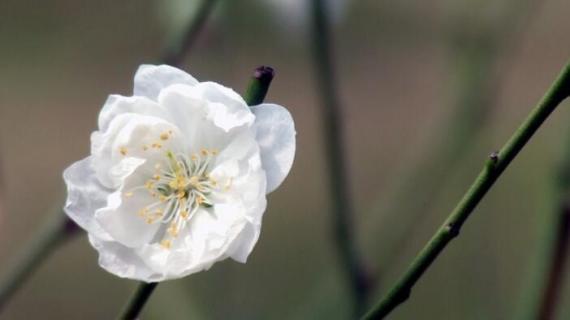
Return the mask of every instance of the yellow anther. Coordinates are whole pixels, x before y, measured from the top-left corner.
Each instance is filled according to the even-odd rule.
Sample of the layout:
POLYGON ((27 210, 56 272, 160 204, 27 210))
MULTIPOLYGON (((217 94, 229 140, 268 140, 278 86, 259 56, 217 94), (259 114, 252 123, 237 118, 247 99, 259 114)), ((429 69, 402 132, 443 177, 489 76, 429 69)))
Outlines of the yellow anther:
POLYGON ((154 221, 154 219, 149 217, 146 219, 146 223, 148 224, 152 224, 154 221))
POLYGON ((216 149, 212 149, 211 152, 213 155, 216 155, 220 152, 216 149))
POLYGON ((150 190, 151 188, 152 190, 154 186, 154 182, 152 180, 147 180, 149 181, 146 181, 144 186, 146 186, 144 187, 150 190))
POLYGON ((124 147, 120 147, 119 150, 120 154, 124 156, 128 155, 127 154, 127 150, 128 151, 126 147, 122 146, 124 147))
POLYGON ((199 185, 200 181, 199 182, 199 177, 195 176, 192 176, 189 180, 190 185, 194 186, 195 187, 199 185))
POLYGON ((191 156, 191 160, 196 161, 198 158, 196 154, 192 154, 191 156))
POLYGON ((166 196, 162 195, 159 196, 159 201, 164 202, 166 202, 168 199, 166 196))
POLYGON ((158 143, 154 143, 150 146, 156 149, 158 149, 162 148, 162 144, 158 143))
POLYGON ((133 196, 133 192, 127 192, 123 195, 126 197, 132 197, 133 196))
POLYGON ((168 132, 164 132, 160 134, 160 139, 163 140, 168 140, 169 138, 170 137, 168 132))
POLYGON ((204 198, 201 196, 199 196, 196 198, 196 202, 199 206, 200 205, 204 202, 204 198))
POLYGON ((137 214, 140 217, 145 217, 147 214, 147 210, 148 209, 144 208, 140 210, 139 210, 137 214))
POLYGON ((200 153, 204 156, 205 156, 209 155, 209 151, 208 150, 203 148, 203 149, 200 150, 200 153))
POLYGON ((226 191, 230 190, 231 187, 233 182, 233 177, 230 177, 227 182, 225 186, 224 187, 224 191, 226 191))
POLYGON ((186 194, 185 191, 180 191, 178 192, 177 192, 176 196, 179 200, 180 199, 184 198, 186 194))
POLYGON ((176 225, 174 224, 172 224, 167 230, 168 234, 172 236, 173 237, 177 237, 179 231, 176 225))
POLYGON ((159 176, 161 175, 156 174, 154 176, 153 174, 153 179, 158 181, 158 179, 159 181, 161 177, 159 176))
POLYGON ((165 239, 161 241, 160 244, 164 249, 170 249, 171 247, 171 241, 167 239, 165 239))
POLYGON ((189 216, 189 212, 186 210, 184 210, 180 212, 180 216, 184 219, 187 219, 189 216))

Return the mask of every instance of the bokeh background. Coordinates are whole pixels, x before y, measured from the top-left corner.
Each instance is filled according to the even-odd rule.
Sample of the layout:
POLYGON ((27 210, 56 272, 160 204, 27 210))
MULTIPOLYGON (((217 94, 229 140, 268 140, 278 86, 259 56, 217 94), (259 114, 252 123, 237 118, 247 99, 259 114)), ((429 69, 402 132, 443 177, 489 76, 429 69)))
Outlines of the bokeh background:
MULTIPOLYGON (((355 1, 329 0, 340 98, 342 103, 351 191, 355 201, 355 233, 367 266, 377 277, 373 302, 392 284, 447 215, 477 173, 488 154, 500 147, 539 99, 570 55, 568 36, 570 3, 564 0, 396 1, 359 0, 355 1)), ((231 261, 216 264, 211 270, 160 285, 144 311, 143 319, 347 319, 351 317, 348 292, 333 243, 325 154, 306 0, 221 1, 185 60, 182 67, 200 80, 213 80, 243 92, 253 69, 264 63, 278 71, 267 99, 288 107, 295 119, 298 133, 297 157, 290 176, 278 191, 270 195, 260 241, 245 266, 231 261)), ((16 257, 62 204, 65 194, 61 173, 65 167, 89 153, 89 133, 95 129, 97 113, 109 93, 132 94, 132 76, 139 64, 156 62, 165 44, 179 31, 196 6, 194 1, 171 0, 119 1, 30 1, 0 0, 0 275, 6 274, 16 257)), ((487 196, 456 239, 416 286, 411 299, 393 313, 391 319, 520 319, 535 302, 536 286, 546 260, 542 249, 552 234, 550 225, 560 197, 557 182, 565 149, 570 148, 570 103, 565 103, 548 121, 487 196)), ((83 235, 63 246, 42 265, 0 314, 0 319, 113 319, 137 283, 114 277, 98 267, 96 254, 83 235)), ((556 319, 570 319, 570 277, 565 282, 556 319)))

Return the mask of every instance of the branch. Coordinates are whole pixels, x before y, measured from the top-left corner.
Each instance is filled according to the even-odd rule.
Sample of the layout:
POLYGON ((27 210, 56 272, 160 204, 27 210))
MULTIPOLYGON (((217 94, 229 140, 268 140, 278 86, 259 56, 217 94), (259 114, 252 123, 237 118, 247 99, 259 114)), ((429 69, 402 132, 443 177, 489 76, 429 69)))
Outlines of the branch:
POLYGON ((498 178, 522 149, 547 118, 570 93, 570 64, 567 64, 551 87, 536 107, 499 152, 493 152, 484 167, 471 186, 444 223, 423 249, 416 257, 408 269, 386 296, 381 299, 362 319, 380 319, 386 316, 399 305, 407 300, 413 287, 416 283, 444 249, 450 241, 458 235, 462 226, 476 207, 498 178))
POLYGON ((203 0, 200 4, 194 16, 190 21, 180 36, 175 39, 171 44, 166 47, 161 62, 174 66, 178 66, 181 64, 184 57, 190 50, 200 32, 214 8, 218 0, 203 0))
POLYGON ((317 82, 321 100, 321 113, 324 118, 323 122, 327 164, 331 190, 331 199, 333 203, 333 221, 332 230, 336 248, 354 301, 355 314, 359 315, 364 310, 366 299, 370 290, 369 280, 360 257, 353 232, 353 205, 350 193, 344 147, 341 108, 337 94, 334 65, 331 52, 332 44, 328 23, 327 11, 323 0, 312 0, 312 28, 313 56, 316 69, 317 82))
POLYGON ((128 302, 121 314, 117 319, 122 320, 133 320, 137 319, 140 313, 151 295, 158 284, 156 281, 151 283, 141 283, 133 295, 128 302))
POLYGON ((570 247, 570 204, 566 202, 561 207, 557 215, 554 227, 556 236, 555 242, 552 245, 552 250, 548 275, 544 284, 541 300, 535 319, 546 320, 553 319, 555 314, 557 304, 559 300, 561 292, 561 287, 564 282, 565 274, 565 269, 568 258, 568 250, 570 247))
POLYGON ((46 226, 29 245, 23 254, 10 270, 10 272, 5 276, 0 284, 0 311, 2 311, 5 305, 27 279, 52 252, 67 240, 72 238, 80 229, 62 212, 58 212, 46 226))

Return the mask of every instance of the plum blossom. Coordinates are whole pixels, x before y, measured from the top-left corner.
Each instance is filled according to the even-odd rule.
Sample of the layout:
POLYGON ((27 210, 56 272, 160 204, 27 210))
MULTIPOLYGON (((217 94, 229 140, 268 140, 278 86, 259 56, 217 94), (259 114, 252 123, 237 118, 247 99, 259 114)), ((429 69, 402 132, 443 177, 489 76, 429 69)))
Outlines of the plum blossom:
POLYGON ((215 262, 228 258, 244 263, 258 240, 263 216, 266 206, 266 194, 276 189, 289 173, 295 154, 295 129, 291 115, 284 107, 274 104, 261 104, 250 108, 239 94, 215 82, 200 82, 185 72, 170 66, 141 65, 134 76, 134 96, 110 95, 99 114, 98 129, 91 134, 91 155, 68 167, 62 174, 69 190, 64 212, 87 232, 90 243, 99 252, 99 265, 116 276, 151 282, 178 278, 210 268, 215 262))

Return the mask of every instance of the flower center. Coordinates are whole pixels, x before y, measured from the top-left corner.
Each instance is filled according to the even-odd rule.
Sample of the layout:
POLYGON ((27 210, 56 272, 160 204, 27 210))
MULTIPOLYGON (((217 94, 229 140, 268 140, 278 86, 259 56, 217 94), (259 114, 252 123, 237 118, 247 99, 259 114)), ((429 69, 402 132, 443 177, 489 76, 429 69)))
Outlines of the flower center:
POLYGON ((143 186, 139 186, 125 193, 125 197, 131 197, 135 189, 146 190, 157 201, 140 209, 138 215, 149 224, 157 222, 167 225, 160 243, 163 248, 170 249, 172 241, 193 217, 199 208, 209 208, 213 206, 213 197, 215 192, 229 190, 232 182, 231 177, 221 187, 219 182, 209 176, 210 167, 219 151, 211 149, 201 149, 200 151, 189 156, 181 153, 175 154, 171 151, 166 151, 166 161, 156 163, 154 167, 155 171, 151 178, 147 180, 143 186))

